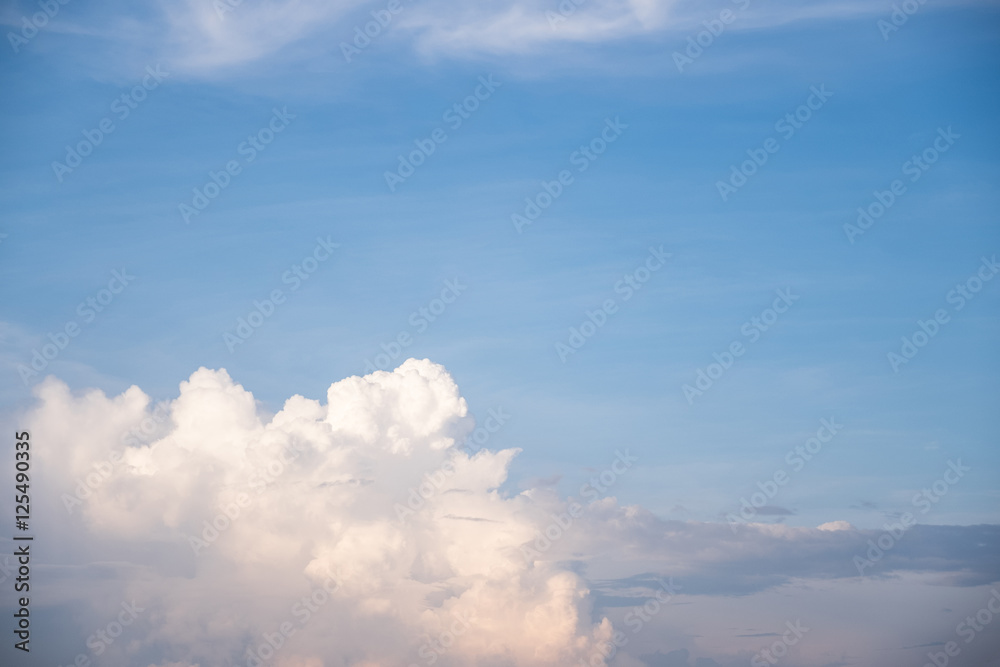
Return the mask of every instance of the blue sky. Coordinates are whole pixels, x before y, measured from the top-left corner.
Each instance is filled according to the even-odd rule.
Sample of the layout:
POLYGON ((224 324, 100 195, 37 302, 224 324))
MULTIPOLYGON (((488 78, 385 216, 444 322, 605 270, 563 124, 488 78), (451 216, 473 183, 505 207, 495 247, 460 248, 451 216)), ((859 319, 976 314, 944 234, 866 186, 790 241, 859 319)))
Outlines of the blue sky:
POLYGON ((810 473, 832 486, 822 499, 802 495, 801 505, 832 512, 864 499, 889 506, 894 487, 912 488, 954 454, 978 461, 984 473, 950 509, 962 523, 996 519, 996 496, 990 493, 994 427, 996 299, 990 284, 919 357, 893 374, 885 355, 926 316, 997 247, 991 187, 994 89, 985 83, 997 59, 987 10, 967 7, 918 15, 885 43, 875 24, 878 14, 725 34, 681 74, 668 56, 685 44, 684 32, 515 57, 406 63, 405 46, 377 41, 348 65, 335 47, 304 64, 288 56, 219 73, 206 82, 153 60, 84 74, 70 56, 85 45, 44 31, 4 67, 8 88, 20 92, 5 102, 5 319, 25 337, 7 356, 30 358, 31 342, 75 317, 75 305, 107 282, 114 267, 126 266, 138 279, 57 361, 114 392, 135 383, 163 398, 196 366, 223 367, 275 406, 291 393, 318 394, 332 379, 356 373, 408 324, 407 316, 439 293, 445 279, 462 277, 469 291, 407 349, 407 356, 429 357, 453 371, 476 413, 501 404, 517 417, 500 437, 524 448, 524 472, 564 473, 600 458, 612 438, 645 453, 651 477, 631 500, 710 513, 752 465, 765 468, 830 413, 850 424, 829 460, 810 473), (687 406, 681 387, 740 335, 740 325, 771 303, 774 290, 789 287, 803 297, 696 406, 687 406), (221 338, 313 248, 316 235, 329 236, 342 248, 252 339, 231 354, 221 338), (672 261, 564 365, 553 348, 644 259, 650 243, 673 252, 672 261), (901 165, 949 125, 962 137, 871 230, 850 244, 842 228, 901 172, 901 165), (570 162, 568 157, 616 116, 629 128, 535 223, 518 235, 509 217, 570 162), (238 152, 236 146, 267 123, 276 105, 297 118, 188 226, 177 208, 238 152), (452 135, 393 195, 382 174, 438 126, 452 135), (117 129, 61 184, 49 165, 107 116, 117 129), (770 136, 783 147, 725 203, 715 185, 770 136), (822 83, 834 96, 787 141, 773 126, 822 83), (147 63, 171 74, 122 121, 109 104, 141 80, 147 63), (502 85, 455 131, 442 113, 472 93, 485 73, 502 85), (719 486, 710 500, 683 485, 678 465, 717 465, 719 486))
MULTIPOLYGON (((519 448, 505 490, 553 485, 565 497, 626 446, 642 461, 628 484, 614 491, 622 505, 640 505, 665 520, 715 522, 734 510, 830 417, 844 427, 768 504, 776 510, 759 520, 809 528, 834 520, 876 530, 958 459, 972 470, 920 523, 963 526, 998 523, 996 418, 1000 281, 988 281, 959 311, 947 295, 1000 251, 997 227, 997 11, 987 3, 927 3, 885 40, 877 22, 890 17, 891 3, 811 3, 739 9, 736 3, 586 4, 554 30, 544 20, 545 3, 504 3, 452 11, 446 3, 411 4, 349 64, 338 46, 385 4, 339 6, 308 3, 272 15, 249 0, 219 20, 207 3, 67 5, 29 43, 2 52, 0 260, 0 352, 8 379, 0 396, 7 422, 32 404, 31 389, 50 372, 77 389, 96 387, 112 395, 136 384, 157 401, 176 398, 178 385, 200 367, 224 368, 272 412, 294 393, 322 400, 330 383, 356 374, 402 331, 414 339, 389 370, 411 356, 447 367, 477 418, 501 406, 512 418, 489 442, 490 449, 519 448), (81 332, 40 375, 22 383, 17 368, 69 321, 81 322, 81 332), (681 73, 671 56, 727 6, 739 16, 681 73), (247 341, 229 351, 223 337, 276 288, 287 298, 247 341), (886 357, 940 308, 950 320, 896 373, 886 357), (440 127, 448 138, 392 193, 383 175, 440 127), (689 403, 682 389, 736 340, 747 349, 705 393, 689 403), (116 127, 60 183, 51 166, 107 117, 116 127), (510 219, 565 169, 574 180, 532 224, 518 231, 510 219), (907 188, 875 224, 851 242, 843 229, 898 178, 907 188), (233 159, 241 172, 188 224, 178 209, 233 159), (716 185, 771 137, 780 148, 724 202, 716 185), (619 309, 563 363, 555 347, 609 298, 619 309), (91 323, 82 323, 77 307, 123 269, 136 277, 91 323), (651 245, 672 255, 627 302, 614 285, 645 263, 651 245), (624 124, 620 136, 581 173, 571 155, 599 135, 609 119, 624 124), (772 305, 780 289, 800 298, 753 342, 740 329, 772 305), (340 245, 296 290, 281 277, 312 254, 320 237, 340 245), (276 109, 294 116, 250 164, 239 145, 268 124, 276 109), (148 66, 169 73, 124 119, 111 104, 142 81, 148 66), (456 279, 466 289, 422 332, 409 319, 456 279), (833 94, 789 137, 774 127, 822 85, 833 94), (491 75, 500 85, 455 129, 443 116, 491 75), (902 170, 948 127, 957 138, 917 180, 902 170)), ((2 10, 6 33, 37 7, 9 2, 2 10)))

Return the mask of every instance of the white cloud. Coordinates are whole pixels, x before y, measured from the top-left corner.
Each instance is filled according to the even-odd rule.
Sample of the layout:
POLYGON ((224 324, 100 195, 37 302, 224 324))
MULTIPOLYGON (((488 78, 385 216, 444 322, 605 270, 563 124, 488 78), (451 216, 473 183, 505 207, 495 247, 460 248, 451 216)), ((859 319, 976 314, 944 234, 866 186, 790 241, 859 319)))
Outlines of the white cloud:
MULTIPOLYGON (((273 663, 281 667, 426 665, 501 665, 530 667, 590 660, 614 633, 601 599, 650 595, 658 578, 672 577, 688 596, 751 594, 798 580, 855 578, 852 558, 873 534, 834 520, 815 529, 765 524, 739 526, 663 520, 638 507, 621 507, 610 494, 632 458, 611 451, 600 479, 610 487, 600 498, 563 498, 547 487, 511 494, 500 491, 517 450, 465 452, 455 445, 474 427, 457 386, 441 365, 410 359, 394 371, 344 379, 328 388, 326 403, 293 395, 277 414, 269 414, 223 370, 200 369, 181 385, 179 396, 157 411, 137 386, 111 398, 96 390, 75 393, 51 376, 35 388, 38 405, 18 423, 28 426, 43 479, 36 490, 39 537, 58 556, 51 570, 63 574, 51 604, 92 604, 85 616, 102 628, 124 599, 144 608, 129 638, 110 647, 123 664, 196 665, 247 664, 247 650, 268 651, 269 642, 280 645, 273 663), (428 492, 410 507, 410 496, 423 484, 428 492), (575 501, 584 509, 565 527, 575 501), (539 539, 559 524, 550 546, 539 539)), ((930 536, 901 542, 879 565, 883 574, 909 569, 962 577, 961 585, 980 585, 996 578, 996 566, 974 546, 998 539, 994 527, 961 528, 945 541, 931 534, 946 527, 914 527, 930 536)), ((641 664, 624 655, 619 664, 641 664)))
MULTIPOLYGON (((327 405, 296 395, 273 418, 262 415, 252 395, 223 372, 201 369, 180 385, 180 396, 170 403, 166 433, 150 443, 128 447, 108 478, 95 486, 68 519, 85 521, 84 551, 106 540, 137 546, 163 543, 165 551, 137 563, 154 570, 127 582, 126 595, 157 609, 158 622, 145 641, 166 643, 173 652, 162 657, 213 664, 225 656, 235 657, 286 620, 298 629, 284 659, 303 665, 316 658, 332 666, 351 656, 379 665, 422 664, 432 640, 464 618, 469 626, 447 650, 442 650, 438 664, 471 664, 473 660, 496 659, 519 665, 567 664, 589 654, 610 631, 608 624, 590 623, 588 590, 579 575, 553 564, 526 562, 517 547, 531 539, 535 528, 530 500, 524 496, 505 497, 497 491, 515 451, 481 452, 472 458, 452 445, 472 428, 464 399, 442 366, 411 359, 394 371, 345 379, 329 387, 327 405), (446 460, 455 465, 447 486, 417 515, 401 522, 394 506, 446 460), (333 576, 340 588, 309 623, 301 626, 292 605, 333 576), (167 551, 186 576, 171 576, 161 558, 167 551), (335 646, 323 641, 335 635, 335 646)), ((136 427, 148 413, 150 400, 135 386, 113 399, 96 390, 74 396, 65 385, 51 378, 38 387, 39 406, 30 419, 32 438, 52 445, 39 450, 41 464, 67 492, 122 445, 120 434, 136 427)))
MULTIPOLYGON (((424 55, 464 59, 484 56, 541 55, 566 45, 587 46, 654 35, 670 48, 683 48, 686 38, 703 29, 702 21, 717 19, 721 9, 731 9, 737 18, 726 31, 771 28, 801 21, 873 17, 886 13, 886 8, 858 0, 818 0, 761 4, 751 0, 717 3, 712 6, 674 0, 585 0, 578 5, 572 0, 498 0, 461 4, 448 0, 401 0, 402 10, 377 34, 372 44, 400 40, 424 55)), ((370 11, 384 11, 387 3, 364 3, 359 0, 230 0, 156 0, 150 5, 130 5, 109 13, 97 7, 89 16, 62 18, 53 31, 88 35, 107 44, 107 56, 119 62, 126 53, 129 61, 162 62, 172 74, 211 77, 231 72, 235 68, 302 61, 327 53, 342 64, 341 43, 351 44, 355 29, 373 20, 370 11)), ((971 4, 983 0, 962 0, 971 4)))
POLYGON ((825 531, 846 531, 853 530, 853 526, 849 522, 841 520, 827 522, 818 526, 816 530, 825 531))
POLYGON ((561 4, 568 10, 561 12, 559 2, 543 0, 516 0, 478 3, 461 7, 449 2, 424 2, 421 9, 403 17, 402 26, 419 32, 418 47, 427 52, 443 52, 452 55, 475 53, 526 53, 547 45, 567 42, 596 43, 650 32, 666 27, 672 6, 678 4, 671 0, 586 0, 578 5, 569 0, 561 4))
POLYGON ((265 2, 214 0, 210 2, 198 0, 160 2, 160 9, 168 23, 168 38, 161 46, 174 67, 185 71, 206 73, 220 68, 253 62, 273 55, 281 49, 318 31, 328 29, 350 11, 363 4, 360 0, 269 0, 265 2))

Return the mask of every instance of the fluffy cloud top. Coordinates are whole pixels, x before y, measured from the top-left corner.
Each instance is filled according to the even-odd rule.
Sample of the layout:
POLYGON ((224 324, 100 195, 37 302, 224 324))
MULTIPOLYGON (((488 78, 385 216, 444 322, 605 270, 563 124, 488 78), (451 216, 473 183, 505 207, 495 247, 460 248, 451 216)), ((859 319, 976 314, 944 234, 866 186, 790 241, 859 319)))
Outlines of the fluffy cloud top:
MULTIPOLYGON (((445 369, 428 361, 409 360, 396 370, 342 380, 329 387, 327 405, 295 395, 273 416, 262 415, 252 395, 222 371, 201 369, 180 385, 180 394, 157 419, 148 398, 135 386, 113 399, 94 391, 75 397, 63 383, 50 379, 37 390, 41 404, 31 420, 34 441, 45 444, 43 466, 63 490, 83 486, 61 496, 74 519, 83 519, 89 541, 162 545, 181 572, 130 579, 122 596, 155 609, 157 621, 132 651, 157 643, 171 646, 168 659, 214 664, 230 660, 240 665, 287 621, 296 632, 277 653, 288 665, 320 661, 325 665, 475 664, 483 659, 518 665, 570 664, 593 653, 597 643, 609 637, 609 623, 590 623, 588 588, 577 574, 552 564, 527 560, 519 547, 535 537, 538 509, 524 494, 506 498, 498 492, 515 451, 467 453, 454 445, 472 429, 465 401, 445 369), (315 610, 294 603, 312 595, 315 610), (154 433, 143 444, 143 419, 154 433)), ((156 569, 157 555, 142 563, 156 569)))
MULTIPOLYGON (((63 583, 43 598, 53 608, 76 602, 100 631, 129 603, 138 617, 123 641, 106 642, 93 634, 76 650, 114 665, 278 665, 282 667, 513 666, 604 664, 615 629, 614 610, 660 598, 666 578, 676 578, 686 596, 747 595, 804 580, 857 579, 854 560, 877 535, 834 520, 815 529, 759 524, 737 526, 663 520, 638 507, 621 507, 611 494, 636 461, 628 449, 611 449, 606 468, 568 499, 547 488, 502 491, 516 449, 470 451, 460 446, 475 426, 457 386, 443 367, 412 358, 393 371, 343 379, 329 387, 326 404, 296 394, 272 415, 223 370, 200 369, 181 385, 177 399, 156 406, 137 386, 111 398, 96 389, 77 394, 52 377, 37 386, 38 405, 25 418, 41 474, 35 493, 47 562, 63 583)), ((993 554, 1000 538, 997 527, 918 527, 873 562, 865 576, 879 578, 906 570, 928 573, 940 583, 973 587, 1000 579, 993 554)), ((630 648, 614 658, 623 667, 644 665, 630 648)), ((735 634, 729 656, 737 662, 743 635, 735 634)), ((720 645, 702 647, 720 657, 720 645)))

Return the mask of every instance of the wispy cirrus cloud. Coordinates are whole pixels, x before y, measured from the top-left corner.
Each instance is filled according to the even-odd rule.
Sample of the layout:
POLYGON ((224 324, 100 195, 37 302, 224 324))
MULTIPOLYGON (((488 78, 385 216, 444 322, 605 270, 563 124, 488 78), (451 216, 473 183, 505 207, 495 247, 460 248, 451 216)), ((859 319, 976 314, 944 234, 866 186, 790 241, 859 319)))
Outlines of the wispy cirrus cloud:
MULTIPOLYGON (((667 47, 672 36, 682 44, 686 32, 703 30, 703 21, 715 19, 724 8, 739 15, 726 31, 771 29, 802 21, 849 19, 886 13, 883 7, 849 0, 815 0, 805 3, 785 2, 763 4, 748 0, 715 3, 711 6, 675 0, 501 0, 460 6, 446 0, 401 1, 390 23, 379 28, 379 35, 389 34, 425 57, 456 59, 540 54, 567 47, 584 47, 636 38, 663 38, 667 47)), ((63 12, 53 24, 52 31, 87 35, 119 58, 124 53, 150 61, 167 61, 181 73, 194 76, 212 76, 276 59, 291 62, 326 52, 341 60, 341 43, 350 43, 356 29, 373 20, 370 12, 385 12, 386 3, 367 4, 358 0, 292 0, 199 2, 195 0, 159 0, 151 4, 109 6, 85 12, 63 12)), ((12 27, 20 20, 16 12, 7 12, 3 21, 12 27)), ((982 0, 965 0, 969 5, 982 0)))

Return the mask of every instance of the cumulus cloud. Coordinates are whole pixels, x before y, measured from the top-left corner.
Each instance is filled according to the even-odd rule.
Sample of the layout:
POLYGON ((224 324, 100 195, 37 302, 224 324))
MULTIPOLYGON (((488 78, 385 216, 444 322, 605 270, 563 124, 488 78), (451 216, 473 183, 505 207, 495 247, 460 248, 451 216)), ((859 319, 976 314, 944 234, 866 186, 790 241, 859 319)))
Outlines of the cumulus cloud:
POLYGON ((534 665, 576 662, 609 636, 609 623, 590 622, 588 587, 578 574, 556 565, 526 560, 518 547, 534 538, 536 511, 527 495, 507 497, 498 491, 515 451, 466 453, 455 445, 473 426, 457 387, 441 366, 411 359, 394 371, 345 379, 330 386, 325 404, 295 395, 274 415, 264 415, 252 395, 221 370, 200 369, 186 381, 158 424, 149 398, 135 386, 112 399, 95 390, 76 395, 53 378, 38 387, 39 406, 30 419, 33 439, 54 445, 39 449, 65 507, 84 523, 89 541, 163 545, 140 564, 152 569, 130 579, 122 595, 156 611, 145 642, 170 645, 168 659, 213 664, 231 659, 240 665, 288 622, 293 630, 278 664, 424 664, 430 654, 443 666, 492 659, 501 664, 534 665), (444 481, 418 505, 408 503, 408 491, 427 483, 427 474, 444 481), (154 422, 146 442, 138 441, 144 420, 154 422))
MULTIPOLYGON (((200 369, 180 385, 179 396, 157 406, 136 386, 112 398, 97 390, 75 393, 53 377, 36 386, 37 406, 25 417, 44 476, 39 496, 57 571, 66 582, 51 604, 87 600, 88 618, 105 619, 124 601, 141 610, 127 640, 105 647, 120 663, 168 667, 267 662, 283 667, 454 665, 526 666, 599 662, 615 630, 604 611, 650 597, 668 575, 684 585, 684 595, 748 594, 808 577, 832 579, 856 576, 851 559, 874 534, 835 520, 816 529, 767 524, 730 525, 666 521, 641 508, 620 506, 611 493, 635 461, 627 449, 612 449, 595 485, 564 499, 549 484, 517 493, 503 490, 515 449, 469 451, 460 446, 476 424, 448 371, 430 361, 410 359, 394 370, 332 383, 323 402, 295 395, 272 415, 223 370, 200 369)), ((880 574, 909 569, 959 576, 953 583, 973 585, 997 579, 996 565, 983 560, 999 537, 995 527, 950 530, 947 540, 936 540, 933 527, 918 527, 880 562, 880 574)), ((621 655, 617 664, 641 665, 637 658, 621 655)))

